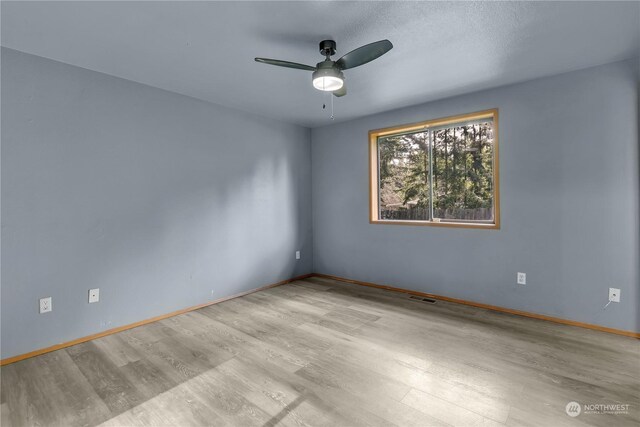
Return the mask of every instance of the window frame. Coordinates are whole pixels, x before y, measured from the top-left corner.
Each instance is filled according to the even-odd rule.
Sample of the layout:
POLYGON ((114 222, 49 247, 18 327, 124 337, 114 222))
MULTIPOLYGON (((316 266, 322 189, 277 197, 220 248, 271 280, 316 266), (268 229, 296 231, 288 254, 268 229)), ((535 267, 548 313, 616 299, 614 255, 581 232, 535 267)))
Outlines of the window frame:
POLYGON ((374 224, 397 225, 429 226, 438 227, 484 229, 500 229, 500 200, 499 165, 499 132, 498 109, 494 108, 477 112, 428 120, 420 122, 373 130, 369 130, 369 223, 374 224), (378 138, 396 134, 415 132, 445 125, 488 118, 492 119, 494 140, 493 145, 493 183, 494 223, 439 222, 431 220, 391 220, 379 218, 379 167, 378 138))

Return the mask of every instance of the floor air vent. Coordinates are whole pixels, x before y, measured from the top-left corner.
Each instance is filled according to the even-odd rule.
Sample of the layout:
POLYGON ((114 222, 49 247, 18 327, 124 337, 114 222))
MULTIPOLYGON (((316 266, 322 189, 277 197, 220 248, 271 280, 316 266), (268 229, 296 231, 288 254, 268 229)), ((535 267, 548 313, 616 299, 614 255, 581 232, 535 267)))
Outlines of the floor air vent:
POLYGON ((409 298, 414 300, 428 303, 433 304, 437 303, 435 299, 421 297, 419 296, 411 295, 409 298))

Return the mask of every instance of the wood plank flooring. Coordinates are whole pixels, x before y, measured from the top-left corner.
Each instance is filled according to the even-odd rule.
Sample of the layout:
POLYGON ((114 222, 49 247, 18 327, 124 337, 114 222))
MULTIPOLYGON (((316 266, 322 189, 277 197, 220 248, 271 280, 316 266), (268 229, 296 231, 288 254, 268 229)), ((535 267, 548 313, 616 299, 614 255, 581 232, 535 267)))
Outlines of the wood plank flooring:
POLYGON ((2 367, 0 409, 2 426, 227 426, 502 426, 640 426, 640 341, 624 337, 438 301, 435 305, 411 300, 408 295, 316 278, 280 286, 137 328, 2 367), (582 413, 573 419, 564 410, 570 401, 586 404, 630 404, 627 414, 582 413))

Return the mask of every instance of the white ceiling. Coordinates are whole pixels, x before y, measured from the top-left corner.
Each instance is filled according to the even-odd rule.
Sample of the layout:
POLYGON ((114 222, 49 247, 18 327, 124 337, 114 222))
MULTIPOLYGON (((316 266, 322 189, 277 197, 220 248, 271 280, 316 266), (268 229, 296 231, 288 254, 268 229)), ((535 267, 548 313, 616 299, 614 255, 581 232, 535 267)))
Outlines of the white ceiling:
POLYGON ((393 42, 395 48, 376 61, 346 72, 349 95, 335 100, 336 121, 340 121, 413 104, 638 56, 640 49, 640 2, 317 2, 3 2, 1 6, 1 41, 3 46, 180 93, 219 104, 310 127, 328 124, 328 112, 322 110, 323 94, 312 88, 310 72, 281 68, 255 63, 252 58, 259 56, 286 60, 313 65, 323 59, 318 52, 318 41, 328 38, 336 39, 338 47, 337 57, 361 45, 386 38, 393 42))

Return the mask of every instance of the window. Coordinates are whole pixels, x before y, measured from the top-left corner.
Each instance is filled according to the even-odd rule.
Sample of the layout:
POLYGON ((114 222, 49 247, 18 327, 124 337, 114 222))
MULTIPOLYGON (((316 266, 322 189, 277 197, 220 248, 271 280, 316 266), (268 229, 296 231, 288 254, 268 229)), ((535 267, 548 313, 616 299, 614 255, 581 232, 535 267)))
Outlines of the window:
POLYGON ((498 110, 489 110, 481 112, 374 131, 370 131, 370 219, 372 223, 487 228, 499 229, 498 131, 498 110))

